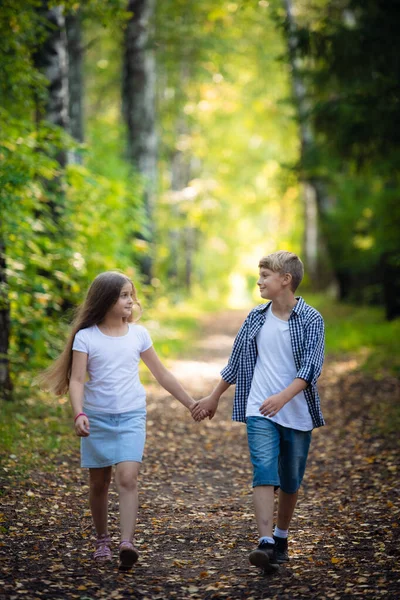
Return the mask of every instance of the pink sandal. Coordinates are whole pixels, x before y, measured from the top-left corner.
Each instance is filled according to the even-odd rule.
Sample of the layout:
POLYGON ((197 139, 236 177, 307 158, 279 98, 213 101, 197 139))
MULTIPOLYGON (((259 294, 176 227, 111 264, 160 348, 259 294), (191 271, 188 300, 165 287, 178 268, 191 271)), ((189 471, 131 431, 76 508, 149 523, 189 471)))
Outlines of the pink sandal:
POLYGON ((123 570, 122 571, 131 569, 134 564, 135 564, 139 557, 139 553, 137 549, 133 545, 131 541, 127 540, 123 540, 120 544, 119 549, 119 560, 120 558, 119 570, 123 570))
POLYGON ((110 548, 111 541, 109 535, 103 534, 97 538, 96 543, 96 549, 94 553, 94 559, 98 562, 108 562, 112 560, 112 556, 110 548))

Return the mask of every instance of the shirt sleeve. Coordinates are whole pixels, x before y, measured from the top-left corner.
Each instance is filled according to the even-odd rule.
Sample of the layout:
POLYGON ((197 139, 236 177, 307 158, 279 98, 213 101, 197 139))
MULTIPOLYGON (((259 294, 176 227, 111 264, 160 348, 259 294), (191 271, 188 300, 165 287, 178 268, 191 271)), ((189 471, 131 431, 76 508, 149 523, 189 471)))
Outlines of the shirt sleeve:
POLYGON ((247 330, 249 317, 247 317, 240 329, 235 339, 230 357, 228 363, 220 373, 222 378, 227 382, 231 384, 235 384, 239 367, 247 330))
POLYGON ((320 315, 309 324, 305 331, 305 348, 300 367, 295 377, 305 380, 309 384, 315 385, 321 373, 324 359, 325 336, 324 335, 324 321, 320 315))
POLYGON ((151 337, 147 330, 143 327, 141 325, 141 346, 140 353, 141 353, 149 349, 153 344, 151 337))
POLYGON ((88 354, 89 354, 89 350, 88 346, 87 337, 84 333, 83 330, 79 330, 76 334, 74 338, 72 349, 81 352, 88 354))

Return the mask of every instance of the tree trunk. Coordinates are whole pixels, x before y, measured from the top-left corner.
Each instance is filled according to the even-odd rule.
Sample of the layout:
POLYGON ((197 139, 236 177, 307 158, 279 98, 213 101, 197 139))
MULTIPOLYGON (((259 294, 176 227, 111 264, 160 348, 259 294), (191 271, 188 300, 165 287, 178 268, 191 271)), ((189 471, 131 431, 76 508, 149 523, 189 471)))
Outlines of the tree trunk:
MULTIPOLYGON (((186 245, 184 240, 185 236, 179 224, 183 219, 180 207, 180 202, 174 202, 171 207, 171 211, 177 224, 175 227, 171 227, 169 232, 170 242, 170 266, 168 270, 169 280, 173 282, 179 289, 183 283, 181 273, 182 269, 179 269, 179 256, 182 251, 182 244, 186 245)), ((182 194, 183 190, 187 187, 190 180, 190 170, 191 172, 190 162, 184 152, 176 148, 173 154, 171 162, 171 189, 174 194, 182 194)), ((179 115, 177 120, 176 133, 177 140, 182 136, 188 134, 187 124, 183 116, 179 115)), ((186 275, 183 279, 187 280, 186 275)))
POLYGON ((185 239, 185 284, 187 292, 190 293, 192 284, 193 266, 193 258, 195 250, 196 233, 196 229, 193 227, 185 227, 184 231, 185 239))
POLYGON ((10 331, 10 311, 8 293, 8 288, 5 269, 6 269, 5 248, 4 242, 0 238, 0 400, 10 400, 12 395, 12 384, 10 376, 9 360, 8 355, 10 331))
MULTIPOLYGON (((323 270, 325 274, 321 273, 319 255, 325 253, 325 248, 319 232, 319 211, 324 203, 322 182, 310 180, 304 172, 300 174, 303 182, 304 214, 304 255, 307 272, 314 287, 322 287, 327 284, 326 275, 326 268, 323 270)), ((303 168, 305 164, 305 159, 314 145, 314 137, 308 116, 310 106, 307 98, 305 85, 300 73, 301 60, 298 56, 297 49, 297 26, 293 11, 293 5, 291 0, 282 0, 286 11, 287 27, 287 39, 292 78, 293 94, 297 109, 301 144, 301 152, 300 161, 303 168)))
MULTIPOLYGON (((69 129, 72 136, 79 142, 84 142, 83 105, 83 51, 81 21, 81 17, 80 12, 73 14, 66 15, 66 26, 68 50, 68 64, 69 108, 69 129)), ((76 152, 73 158, 74 162, 82 163, 81 156, 76 152)))
MULTIPOLYGON (((68 76, 69 68, 66 27, 62 6, 53 6, 49 0, 43 0, 37 10, 45 28, 46 36, 37 48, 34 56, 35 66, 46 78, 48 82, 46 100, 37 104, 37 118, 38 124, 52 124, 69 132, 69 93, 68 76)), ((46 192, 46 199, 47 205, 50 209, 53 222, 56 227, 56 233, 47 231, 42 234, 56 237, 60 240, 65 240, 65 244, 71 244, 70 236, 62 223, 61 216, 65 214, 66 192, 65 175, 65 168, 72 158, 67 149, 61 147, 55 158, 61 167, 59 175, 50 180, 45 179, 41 182, 46 192)), ((52 280, 53 276, 52 266, 48 269, 43 269, 38 272, 52 280)), ((68 299, 64 299, 62 305, 64 311, 72 307, 68 299)))
POLYGON ((400 316, 400 252, 386 252, 381 258, 381 265, 384 301, 385 303, 386 317, 388 320, 392 320, 400 316))
MULTIPOLYGON (((172 287, 179 287, 179 268, 178 264, 179 258, 180 236, 180 229, 178 225, 180 214, 179 203, 173 203, 171 207, 171 212, 176 224, 169 229, 169 258, 168 279, 172 287)), ((171 188, 172 192, 179 192, 184 188, 183 181, 183 156, 181 151, 177 150, 172 156, 171 165, 171 188)))
MULTIPOLYGON (((43 120, 68 130, 69 121, 68 108, 69 104, 67 43, 64 14, 61 6, 49 7, 50 3, 44 0, 38 10, 45 23, 46 31, 46 37, 42 44, 37 48, 34 58, 36 67, 41 71, 48 81, 48 85, 46 101, 37 107, 37 121, 39 122, 43 120)), ((61 149, 57 159, 62 168, 67 165, 67 152, 61 149)))
POLYGON ((153 216, 156 190, 157 168, 157 141, 155 125, 155 89, 156 73, 154 52, 150 46, 151 20, 154 14, 155 6, 155 0, 129 0, 127 10, 132 13, 125 32, 125 39, 122 94, 123 100, 123 113, 127 128, 127 150, 128 158, 137 173, 141 176, 143 184, 143 201, 147 223, 146 230, 142 232, 143 238, 148 244, 148 253, 141 262, 141 270, 148 281, 152 278, 154 233, 153 216))

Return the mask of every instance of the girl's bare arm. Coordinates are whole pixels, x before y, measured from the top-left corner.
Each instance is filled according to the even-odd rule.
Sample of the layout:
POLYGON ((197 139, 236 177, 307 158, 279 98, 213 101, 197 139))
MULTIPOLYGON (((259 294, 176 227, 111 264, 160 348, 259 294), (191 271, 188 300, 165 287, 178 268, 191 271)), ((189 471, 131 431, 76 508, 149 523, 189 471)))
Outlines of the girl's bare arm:
POLYGON ((154 376, 160 385, 186 407, 190 410, 195 405, 195 401, 191 397, 184 389, 175 377, 162 363, 153 347, 141 353, 141 357, 146 365, 154 376))
MULTIPOLYGON (((70 400, 73 412, 74 418, 83 411, 83 407, 84 385, 86 377, 88 355, 85 353, 77 351, 73 351, 73 356, 70 381, 69 384, 69 392, 70 400)), ((75 429, 78 436, 89 436, 89 420, 84 414, 76 419, 75 424, 75 429)))

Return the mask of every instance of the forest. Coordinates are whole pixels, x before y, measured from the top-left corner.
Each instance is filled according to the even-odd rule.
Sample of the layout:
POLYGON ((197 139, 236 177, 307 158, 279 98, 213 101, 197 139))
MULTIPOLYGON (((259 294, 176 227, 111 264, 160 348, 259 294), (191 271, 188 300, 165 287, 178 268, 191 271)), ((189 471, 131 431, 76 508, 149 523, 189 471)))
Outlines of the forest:
MULTIPOLYGON (((400 598, 399 541, 400 315, 400 0, 64 0, 0 0, 0 598, 183 600, 315 600, 400 598), (196 400, 209 394, 230 354, 234 337, 250 308, 261 302, 257 284, 259 258, 277 250, 290 250, 302 257, 306 273, 298 293, 319 310, 325 320, 326 356, 319 387, 326 427, 316 428, 290 534, 290 561, 268 578, 249 565, 248 553, 257 540, 245 428, 231 420, 233 390, 228 391, 214 419, 199 423, 141 367, 140 376, 147 393, 147 438, 139 484, 139 513, 135 540, 141 556, 131 573, 121 574, 115 564, 104 567, 93 563, 93 528, 88 503, 87 473, 79 467, 79 445, 68 399, 41 389, 37 379, 63 349, 71 321, 91 282, 102 271, 120 270, 134 281, 143 310, 142 319, 162 360, 196 400)), ((109 523, 113 555, 117 555, 117 494, 112 490, 109 523)))
POLYGON ((383 307, 389 321, 400 315, 399 59, 396 42, 399 22, 399 2, 378 0, 214 1, 97 0, 57 2, 33 0, 2 0, 0 18, 0 218, 0 385, 3 397, 10 397, 14 379, 23 381, 30 372, 44 367, 59 351, 60 334, 93 277, 103 270, 118 268, 132 276, 149 305, 164 297, 171 305, 199 295, 223 305, 232 294, 240 298, 252 296, 259 257, 284 247, 303 256, 307 275, 305 285, 312 290, 327 291, 343 301, 383 307))

